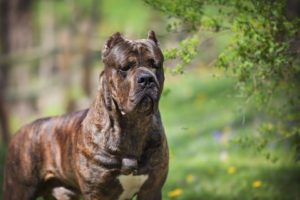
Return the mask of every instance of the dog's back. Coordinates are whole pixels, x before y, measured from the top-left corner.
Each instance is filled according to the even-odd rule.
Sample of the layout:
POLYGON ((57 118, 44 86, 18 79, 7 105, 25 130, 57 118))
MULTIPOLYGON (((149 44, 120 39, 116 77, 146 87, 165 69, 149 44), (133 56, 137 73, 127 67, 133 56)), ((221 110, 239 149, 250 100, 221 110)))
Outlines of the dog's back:
POLYGON ((80 131, 81 123, 85 117, 88 110, 85 110, 76 112, 56 117, 42 118, 22 127, 13 138, 9 146, 7 155, 3 190, 4 200, 13 199, 15 193, 19 198, 22 191, 28 191, 24 195, 24 199, 34 198, 40 191, 31 191, 34 185, 37 185, 54 177, 55 177, 56 173, 63 177, 72 172, 72 162, 70 156, 61 156, 64 154, 71 154, 72 149, 63 147, 72 147, 72 145, 65 145, 68 143, 72 143, 75 135, 80 131), (61 157, 70 158, 69 161, 61 161, 61 157), (19 191, 17 189, 21 187, 24 187, 19 191), (53 143, 57 143, 57 145, 53 145, 53 143))

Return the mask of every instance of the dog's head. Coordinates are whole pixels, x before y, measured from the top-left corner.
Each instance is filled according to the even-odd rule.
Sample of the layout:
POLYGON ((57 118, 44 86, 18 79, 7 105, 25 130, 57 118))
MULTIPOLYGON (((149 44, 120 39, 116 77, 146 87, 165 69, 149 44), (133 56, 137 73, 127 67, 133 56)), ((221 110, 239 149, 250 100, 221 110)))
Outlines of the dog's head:
POLYGON ((163 64, 164 58, 159 46, 154 31, 149 31, 147 39, 129 40, 122 37, 120 33, 116 33, 110 37, 106 43, 102 53, 103 57, 103 63, 105 64, 104 75, 107 91, 122 114, 127 114, 133 112, 142 112, 146 114, 150 114, 157 109, 159 100, 163 87, 164 79, 163 64))

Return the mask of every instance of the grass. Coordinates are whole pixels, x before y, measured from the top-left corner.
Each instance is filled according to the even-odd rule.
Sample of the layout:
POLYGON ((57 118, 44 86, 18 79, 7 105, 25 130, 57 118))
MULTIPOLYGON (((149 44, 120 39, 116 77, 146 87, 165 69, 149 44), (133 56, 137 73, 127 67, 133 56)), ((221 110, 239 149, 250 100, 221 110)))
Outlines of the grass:
POLYGON ((225 78, 219 79, 215 78, 209 73, 200 74, 194 73, 176 77, 167 77, 166 88, 171 91, 162 98, 160 107, 168 138, 171 154, 169 175, 164 190, 164 199, 192 200, 205 199, 227 200, 242 199, 267 199, 271 200, 300 199, 300 166, 292 161, 290 153, 284 149, 271 147, 272 154, 280 158, 278 162, 274 163, 266 159, 261 153, 257 153, 252 149, 239 146, 230 141, 247 134, 255 134, 256 120, 257 114, 251 105, 246 106, 245 102, 234 95, 234 81, 225 78))
MULTIPOLYGON (((170 167, 168 179, 163 191, 163 199, 169 200, 173 199, 180 200, 197 200, 201 199, 212 200, 251 200, 255 199, 274 200, 295 200, 300 199, 300 166, 290 160, 290 153, 283 148, 270 147, 273 154, 280 158, 275 164, 267 160, 264 156, 250 148, 243 148, 230 141, 244 135, 255 134, 255 129, 257 122, 257 114, 251 105, 246 105, 243 100, 236 97, 234 89, 234 81, 226 78, 213 78, 211 73, 203 72, 187 72, 187 74, 180 76, 167 75, 165 86, 165 93, 161 100, 160 108, 166 131, 170 148, 170 167)), ((2 147, 0 154, 0 170, 3 171, 4 148, 2 147)), ((0 176, 1 184, 4 177, 0 176)))

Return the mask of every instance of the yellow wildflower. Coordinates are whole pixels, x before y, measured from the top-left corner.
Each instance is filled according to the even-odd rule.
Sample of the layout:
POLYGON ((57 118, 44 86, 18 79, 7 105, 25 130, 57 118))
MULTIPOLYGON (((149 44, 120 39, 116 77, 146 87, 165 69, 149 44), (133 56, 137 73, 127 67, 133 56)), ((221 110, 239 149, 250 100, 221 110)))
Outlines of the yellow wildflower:
POLYGON ((258 180, 257 180, 253 182, 252 185, 253 188, 260 188, 262 185, 262 181, 258 180))
POLYGON ((186 182, 189 183, 190 183, 194 182, 194 178, 195 179, 193 175, 189 175, 187 176, 186 177, 186 182))
POLYGON ((179 188, 177 188, 173 190, 168 193, 168 197, 173 198, 179 196, 183 193, 183 190, 179 188))
POLYGON ((232 131, 231 127, 227 126, 225 127, 224 127, 222 131, 224 135, 225 134, 230 134, 232 131))
POLYGON ((232 166, 230 166, 227 170, 228 175, 229 174, 233 174, 236 173, 237 169, 236 171, 236 167, 232 166))

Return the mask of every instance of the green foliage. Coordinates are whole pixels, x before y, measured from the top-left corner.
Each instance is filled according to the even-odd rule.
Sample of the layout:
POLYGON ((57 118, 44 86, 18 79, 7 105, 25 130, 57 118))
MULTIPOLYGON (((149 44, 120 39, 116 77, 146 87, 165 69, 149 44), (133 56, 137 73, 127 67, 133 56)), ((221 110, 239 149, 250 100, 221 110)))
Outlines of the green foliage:
POLYGON ((180 61, 179 62, 171 72, 175 74, 182 74, 184 71, 184 66, 185 66, 191 62, 193 58, 197 55, 197 46, 198 48, 200 42, 198 38, 199 37, 193 36, 195 37, 188 38, 180 42, 179 48, 174 48, 165 50, 164 53, 165 59, 177 59, 180 61))
MULTIPOLYGON (((261 120, 267 124, 272 124, 272 130, 266 129, 263 122, 259 130, 260 136, 258 139, 265 145, 258 145, 259 141, 252 145, 259 149, 263 149, 267 144, 289 140, 297 146, 299 143, 299 138, 300 126, 299 121, 300 115, 299 111, 300 107, 300 82, 299 43, 297 33, 299 29, 300 21, 298 17, 287 17, 287 1, 283 0, 279 1, 268 1, 248 0, 244 1, 234 0, 229 1, 223 0, 205 0, 201 1, 193 0, 184 1, 178 0, 171 1, 153 0, 154 1, 143 0, 148 4, 163 12, 173 20, 167 29, 171 31, 190 31, 194 32, 203 30, 218 31, 226 30, 232 32, 232 38, 229 45, 223 53, 221 53, 216 63, 217 66, 228 70, 229 74, 233 75, 237 80, 236 86, 239 90, 241 96, 245 98, 245 102, 254 101, 260 111, 261 120)), ((181 48, 166 51, 166 58, 179 58, 183 64, 188 64, 195 55, 197 45, 195 42, 193 50, 181 48), (181 49, 187 50, 183 56, 188 59, 182 59, 181 49)), ((182 73, 182 67, 178 67, 178 72, 182 73)), ((192 38, 187 35, 186 41, 192 38)))

